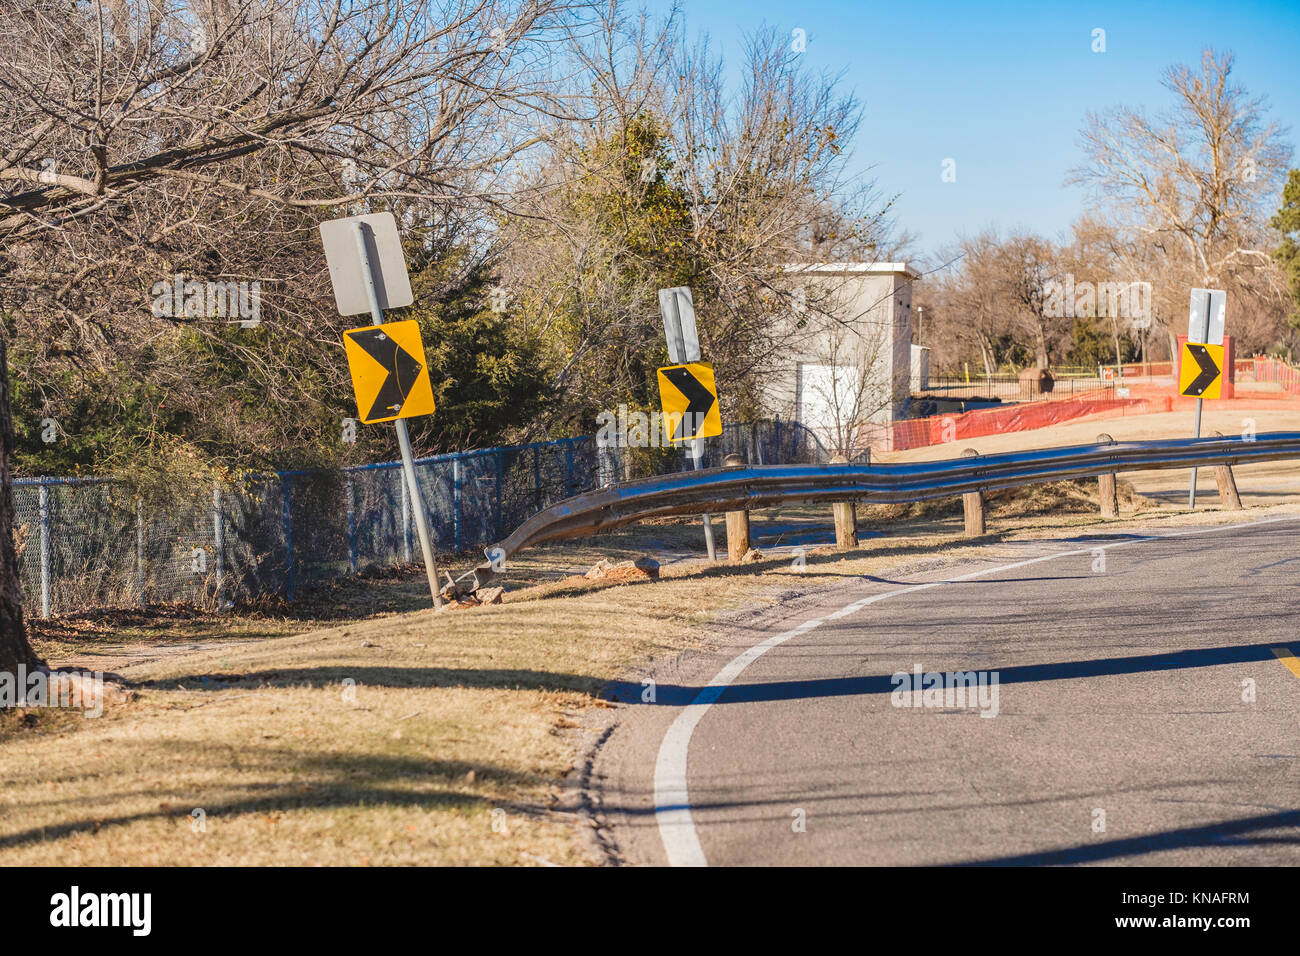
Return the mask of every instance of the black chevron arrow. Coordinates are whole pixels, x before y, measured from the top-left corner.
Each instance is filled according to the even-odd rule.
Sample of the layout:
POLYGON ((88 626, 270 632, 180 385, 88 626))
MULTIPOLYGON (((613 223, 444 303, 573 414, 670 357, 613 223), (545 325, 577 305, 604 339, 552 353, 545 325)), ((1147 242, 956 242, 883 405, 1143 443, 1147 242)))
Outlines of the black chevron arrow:
POLYGON ((663 375, 688 400, 688 405, 670 441, 680 441, 690 439, 702 428, 705 417, 711 409, 716 400, 715 396, 684 367, 677 367, 663 370, 663 375), (687 434, 688 422, 690 430, 687 434))
POLYGON ((348 332, 353 341, 384 368, 388 373, 369 411, 364 416, 364 420, 368 421, 378 417, 390 417, 399 413, 424 366, 417 359, 402 348, 379 327, 348 332))
POLYGON ((1221 370, 1210 355, 1204 345, 1188 343, 1188 350, 1199 366, 1200 370, 1198 376, 1187 387, 1183 394, 1190 396, 1199 396, 1219 377, 1221 370))

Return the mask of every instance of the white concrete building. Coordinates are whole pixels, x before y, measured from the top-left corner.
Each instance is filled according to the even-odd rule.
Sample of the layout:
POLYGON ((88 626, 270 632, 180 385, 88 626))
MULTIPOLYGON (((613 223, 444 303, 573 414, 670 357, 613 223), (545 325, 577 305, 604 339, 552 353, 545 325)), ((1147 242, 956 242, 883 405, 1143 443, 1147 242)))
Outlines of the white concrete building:
POLYGON ((828 451, 859 457, 869 448, 892 447, 892 422, 900 418, 912 378, 912 285, 921 274, 904 262, 890 263, 843 262, 787 266, 790 275, 806 278, 806 283, 796 282, 795 304, 785 329, 777 330, 788 344, 765 384, 763 396, 766 413, 796 419, 816 432, 828 451))

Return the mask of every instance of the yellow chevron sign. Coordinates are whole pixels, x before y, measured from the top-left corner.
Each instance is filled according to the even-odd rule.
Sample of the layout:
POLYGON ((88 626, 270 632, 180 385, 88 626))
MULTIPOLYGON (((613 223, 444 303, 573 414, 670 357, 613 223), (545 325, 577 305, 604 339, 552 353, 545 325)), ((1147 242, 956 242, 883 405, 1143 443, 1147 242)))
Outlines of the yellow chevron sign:
POLYGON ((658 380, 666 431, 671 442, 680 442, 721 435, 722 429, 716 384, 711 364, 701 362, 658 368, 658 380))
POLYGON ((412 319, 349 330, 344 333, 344 342, 361 421, 368 424, 431 414, 436 410, 418 323, 412 319))
POLYGON ((1225 346, 1187 342, 1183 346, 1179 378, 1179 395, 1209 399, 1220 399, 1225 346))

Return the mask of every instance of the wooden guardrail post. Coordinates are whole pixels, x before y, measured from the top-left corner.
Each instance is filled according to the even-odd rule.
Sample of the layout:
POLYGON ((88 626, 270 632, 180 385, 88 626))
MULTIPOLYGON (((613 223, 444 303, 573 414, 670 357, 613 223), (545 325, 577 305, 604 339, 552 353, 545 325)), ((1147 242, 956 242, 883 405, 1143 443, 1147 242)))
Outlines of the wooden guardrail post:
MULTIPOLYGON (((728 558, 731 563, 740 563, 750 548, 750 536, 749 515, 747 510, 728 511, 725 517, 728 558)), ((724 460, 724 467, 743 467, 746 463, 745 458, 738 454, 729 454, 724 460)))
MULTIPOLYGON (((975 537, 983 535, 986 529, 983 497, 981 492, 977 490, 963 494, 963 505, 966 537, 975 537)), ((977 449, 969 448, 962 451, 962 457, 978 457, 977 449)))
MULTIPOLYGON (((1102 517, 1115 518, 1119 516, 1119 510, 1117 490, 1117 476, 1114 472, 1098 475, 1099 488, 1100 510, 1102 517)), ((1114 439, 1110 434, 1102 433, 1097 436, 1097 443, 1113 443, 1114 439)))
MULTIPOLYGON (((1215 465, 1215 477, 1221 505, 1226 510, 1242 510, 1242 505, 1231 466, 1226 464, 1215 465)), ((1216 431, 1215 437, 1224 437, 1222 432, 1216 431)))
MULTIPOLYGON (((835 502, 832 506, 837 550, 843 551, 852 550, 858 546, 856 515, 856 507, 853 501, 835 502)), ((841 454, 831 457, 830 464, 847 464, 847 458, 841 454)))

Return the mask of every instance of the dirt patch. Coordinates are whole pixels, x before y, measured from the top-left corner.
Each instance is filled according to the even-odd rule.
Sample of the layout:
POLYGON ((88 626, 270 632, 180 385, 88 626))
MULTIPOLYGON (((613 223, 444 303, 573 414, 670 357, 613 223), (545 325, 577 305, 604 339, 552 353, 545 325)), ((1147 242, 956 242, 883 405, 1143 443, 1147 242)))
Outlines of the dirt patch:
MULTIPOLYGON (((991 519, 1021 518, 1042 515, 1100 513, 1100 501, 1097 479, 1074 479, 1000 490, 985 493, 986 516, 991 519)), ((858 506, 858 524, 873 528, 884 528, 906 522, 923 521, 962 516, 963 506, 961 497, 948 497, 912 503, 858 506)), ((1120 478, 1117 482, 1117 493, 1122 510, 1134 512, 1149 508, 1152 503, 1136 492, 1130 482, 1120 478)))
POLYGON ((614 581, 657 580, 660 575, 660 563, 650 556, 642 556, 635 559, 615 563, 608 560, 603 560, 594 565, 584 575, 587 579, 601 581, 614 581))

